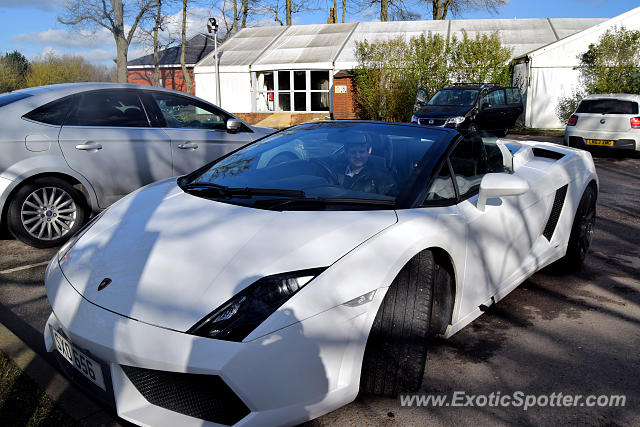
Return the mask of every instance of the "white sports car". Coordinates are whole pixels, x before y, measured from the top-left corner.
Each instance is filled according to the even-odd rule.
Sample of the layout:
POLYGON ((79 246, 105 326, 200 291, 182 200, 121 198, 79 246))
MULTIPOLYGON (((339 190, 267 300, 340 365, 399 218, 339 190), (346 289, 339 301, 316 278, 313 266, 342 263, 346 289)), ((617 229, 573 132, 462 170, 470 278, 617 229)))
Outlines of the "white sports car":
POLYGON ((359 391, 389 396, 421 388, 430 336, 451 336, 539 269, 557 260, 574 269, 580 266, 590 245, 599 181, 589 152, 540 142, 520 143, 416 125, 344 121, 309 123, 290 128, 246 146, 186 176, 153 183, 118 201, 64 245, 46 270, 46 291, 53 310, 44 331, 46 348, 57 355, 61 367, 86 390, 114 404, 120 417, 140 425, 291 425, 320 416, 354 400, 359 391))

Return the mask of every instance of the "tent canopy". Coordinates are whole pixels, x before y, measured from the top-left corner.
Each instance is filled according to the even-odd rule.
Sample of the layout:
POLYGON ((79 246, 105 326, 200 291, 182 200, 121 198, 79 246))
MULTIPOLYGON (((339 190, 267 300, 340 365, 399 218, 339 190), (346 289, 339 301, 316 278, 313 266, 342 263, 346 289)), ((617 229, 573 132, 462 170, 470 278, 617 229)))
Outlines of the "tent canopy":
MULTIPOLYGON (((400 37, 407 39, 427 33, 439 34, 445 37, 455 36, 461 39, 463 30, 473 37, 477 34, 489 34, 496 32, 504 45, 512 49, 514 57, 518 56, 554 42, 604 21, 606 19, 553 19, 542 18, 538 19, 489 19, 471 20, 367 22, 343 24, 324 24, 245 28, 219 47, 221 72, 257 70, 297 69, 305 68, 328 69, 354 69, 357 65, 355 50, 356 42, 366 40, 374 42, 400 37)), ((214 63, 214 53, 212 52, 198 63, 196 67, 212 67, 214 63)))

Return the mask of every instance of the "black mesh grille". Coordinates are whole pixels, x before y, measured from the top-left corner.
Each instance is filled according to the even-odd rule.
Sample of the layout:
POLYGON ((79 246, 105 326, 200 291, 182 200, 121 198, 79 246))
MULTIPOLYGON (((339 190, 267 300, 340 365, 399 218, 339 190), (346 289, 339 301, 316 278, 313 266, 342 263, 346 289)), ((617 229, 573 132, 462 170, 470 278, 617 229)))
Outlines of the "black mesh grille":
POLYGON ((556 191, 555 197, 549 218, 545 227, 543 234, 546 239, 550 241, 552 237, 559 219, 562 209, 566 195, 568 185, 565 185, 556 191))
POLYGON ((221 424, 233 425, 250 413, 249 409, 219 376, 177 373, 145 369, 127 366, 120 366, 139 392, 152 404, 179 413, 200 419, 221 424))

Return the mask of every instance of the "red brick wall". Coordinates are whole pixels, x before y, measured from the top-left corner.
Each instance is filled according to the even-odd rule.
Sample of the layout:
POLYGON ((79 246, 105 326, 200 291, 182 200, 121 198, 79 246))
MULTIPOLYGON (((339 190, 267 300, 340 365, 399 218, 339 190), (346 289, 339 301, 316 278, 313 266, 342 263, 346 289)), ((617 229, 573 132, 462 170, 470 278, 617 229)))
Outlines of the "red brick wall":
MULTIPOLYGON (((160 68, 160 76, 162 80, 163 87, 186 92, 186 83, 184 80, 184 75, 181 68, 160 68)), ((128 81, 132 84, 149 85, 149 86, 153 85, 153 69, 145 68, 147 69, 128 69, 128 81)), ((193 68, 188 68, 189 75, 191 76, 193 86, 191 93, 195 95, 195 82, 193 68)))
POLYGON ((253 125, 263 120, 272 115, 272 113, 261 112, 254 112, 250 113, 232 113, 237 117, 243 120, 249 124, 253 125))
POLYGON ((354 96, 354 86, 352 77, 334 77, 333 112, 333 116, 335 120, 344 119, 357 119, 358 117, 356 108, 353 96, 354 96), (347 93, 335 93, 335 86, 347 86, 347 93))

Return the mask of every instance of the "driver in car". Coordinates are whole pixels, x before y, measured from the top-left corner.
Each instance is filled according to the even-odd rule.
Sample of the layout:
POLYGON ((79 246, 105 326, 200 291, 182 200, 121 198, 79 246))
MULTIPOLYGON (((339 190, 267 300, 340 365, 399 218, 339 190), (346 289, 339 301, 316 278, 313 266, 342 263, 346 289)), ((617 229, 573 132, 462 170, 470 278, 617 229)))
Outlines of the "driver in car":
POLYGON ((345 151, 347 159, 346 167, 336 172, 339 184, 345 188, 356 191, 375 193, 387 195, 396 195, 396 184, 395 180, 384 164, 384 159, 376 156, 371 156, 372 149, 371 144, 363 134, 361 139, 355 141, 351 141, 345 144, 345 151))

